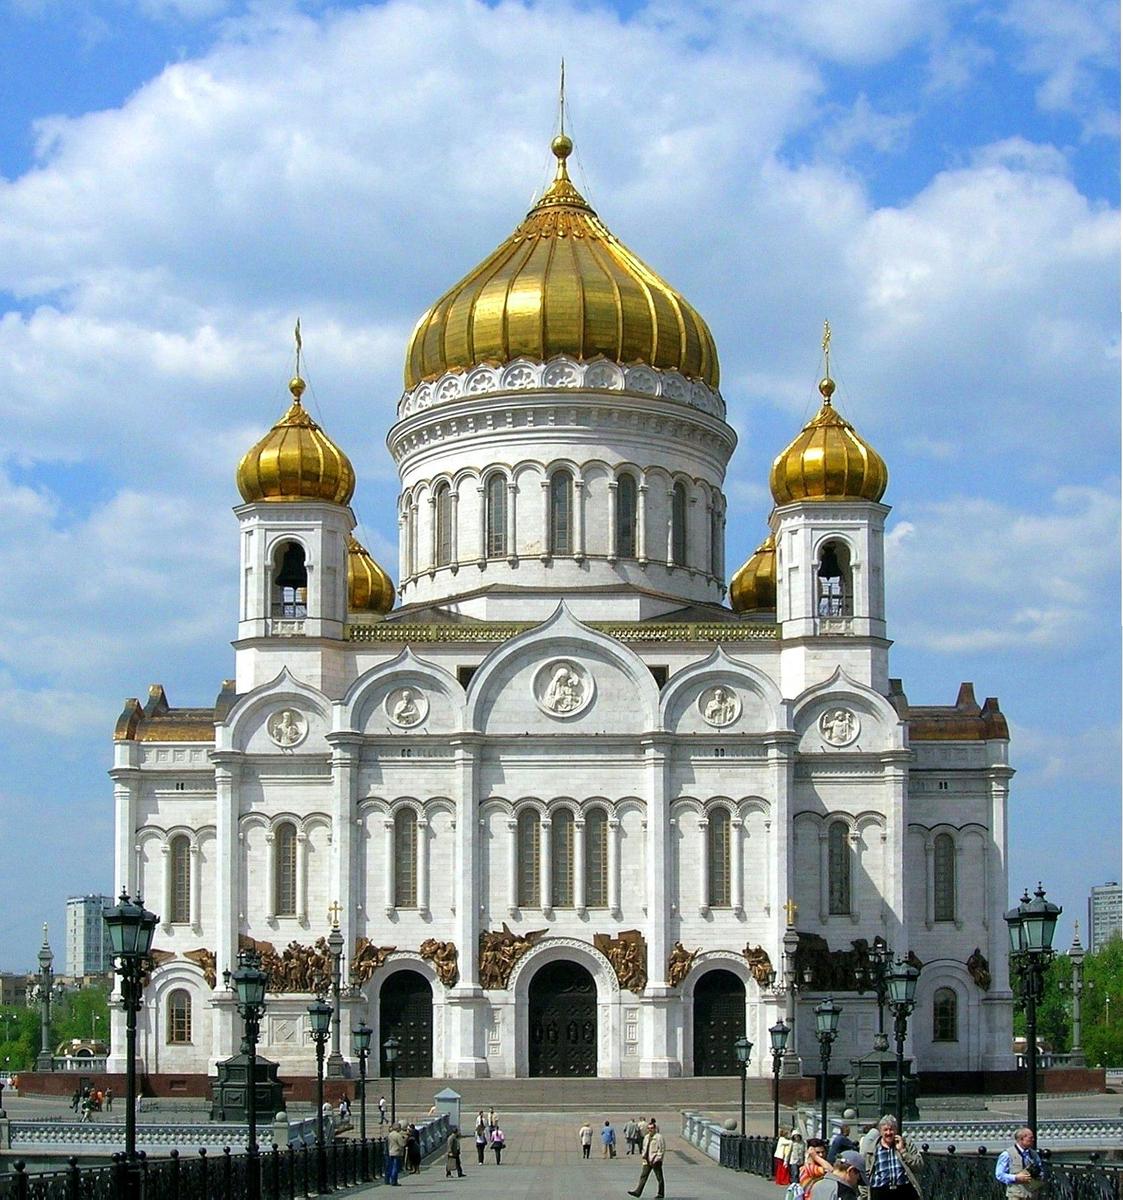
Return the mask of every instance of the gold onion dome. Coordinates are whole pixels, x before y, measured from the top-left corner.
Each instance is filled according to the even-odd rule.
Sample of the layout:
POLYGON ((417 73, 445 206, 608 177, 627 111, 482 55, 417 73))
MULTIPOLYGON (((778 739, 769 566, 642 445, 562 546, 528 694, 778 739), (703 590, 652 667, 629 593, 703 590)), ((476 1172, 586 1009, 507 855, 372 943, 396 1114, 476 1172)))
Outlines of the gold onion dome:
POLYGON ((516 231, 478 266, 433 304, 415 325, 406 356, 405 387, 483 363, 503 364, 523 355, 540 363, 562 353, 583 361, 601 356, 625 366, 640 362, 659 369, 673 369, 717 389, 719 368, 714 340, 704 320, 682 296, 641 261, 609 231, 570 180, 565 163, 573 144, 563 133, 551 142, 557 161, 556 177, 516 231))
POLYGON ((348 607, 350 612, 370 612, 385 614, 393 607, 395 596, 394 586, 389 576, 365 548, 352 536, 348 536, 348 607))
POLYGON ((355 487, 355 474, 349 459, 327 436, 302 406, 301 397, 305 389, 305 381, 298 375, 290 381, 289 387, 293 400, 287 412, 259 442, 244 455, 237 468, 236 479, 239 491, 246 502, 267 501, 316 500, 345 505, 351 500, 355 487))
POLYGON ((774 536, 770 533, 765 540, 734 575, 731 581, 729 592, 730 605, 735 612, 748 612, 766 609, 776 609, 776 569, 774 536))
POLYGON ((770 475, 770 488, 777 505, 803 500, 861 499, 879 501, 888 485, 888 468, 880 456, 832 406, 835 382, 828 376, 818 384, 824 402, 818 412, 795 439, 773 462, 770 475))

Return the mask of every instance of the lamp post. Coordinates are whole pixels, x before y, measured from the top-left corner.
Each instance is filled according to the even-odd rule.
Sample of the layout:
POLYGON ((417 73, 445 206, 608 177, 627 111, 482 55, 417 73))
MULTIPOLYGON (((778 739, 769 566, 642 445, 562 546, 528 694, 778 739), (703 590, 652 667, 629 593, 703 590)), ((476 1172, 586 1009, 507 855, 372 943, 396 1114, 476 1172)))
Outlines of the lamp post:
POLYGON ((878 1027, 874 1045, 875 1051, 884 1052, 888 1047, 888 1040, 884 1026, 884 1013, 888 992, 887 978, 893 958, 893 952, 884 938, 879 935, 874 940, 868 952, 866 964, 859 965, 856 972, 858 993, 862 994, 867 989, 874 991, 877 1000, 878 1012, 878 1027))
POLYGON ((1022 1002, 1026 1011, 1027 1111, 1027 1126, 1036 1132, 1037 1122, 1037 1055, 1036 1034, 1037 1004, 1042 996, 1045 971, 1053 957, 1052 942, 1057 920, 1063 908, 1045 899, 1045 891, 1039 882, 1032 901, 1026 891, 1018 906, 1005 913, 1004 918, 1008 925, 1010 940, 1011 964, 1019 979, 1022 1002))
POLYGON ((842 1009, 829 997, 815 1007, 816 1035, 820 1045, 821 1068, 821 1136, 827 1139, 827 1094, 829 1079, 829 1066, 832 1044, 837 1035, 838 1024, 842 1009))
POLYGON ((740 1102, 740 1129, 741 1137, 745 1137, 746 1115, 746 1085, 747 1069, 750 1063, 753 1044, 743 1035, 735 1040, 734 1048, 739 1067, 741 1087, 740 1102))
POLYGON ((366 1170, 366 1065, 374 1032, 363 1020, 352 1032, 354 1051, 358 1058, 360 1081, 360 1137, 364 1174, 366 1170))
POLYGON ((920 971, 909 962, 898 959, 893 968, 887 972, 885 977, 890 1008, 894 1015, 894 1031, 896 1047, 896 1070, 895 1113, 898 1131, 903 1131, 904 1107, 904 1080, 903 1061, 908 1018, 915 1006, 916 990, 920 971))
MULTIPOLYGON (((799 940, 799 935, 794 925, 797 906, 790 899, 787 904, 788 922, 783 939, 783 965, 782 984, 786 993, 785 1022, 794 1035, 795 1030, 796 1010, 796 999, 799 988, 799 982, 795 963, 799 940)), ((792 1036, 787 1046, 781 1071, 786 1077, 801 1076, 801 1065, 796 1049, 796 1038, 792 1036)))
POLYGON ((260 1167, 256 1134, 257 1114, 257 1073, 256 1052, 261 1018, 265 1009, 265 995, 269 977, 261 968, 260 955, 255 949, 239 951, 237 968, 234 972, 224 971, 224 979, 228 988, 233 984, 237 998, 237 1006, 244 1023, 242 1052, 247 1057, 247 1077, 246 1106, 249 1138, 248 1145, 248 1169, 247 1192, 249 1200, 260 1200, 260 1167))
POLYGON ((332 996, 333 1012, 331 1034, 331 1050, 327 1065, 327 1074, 329 1078, 343 1078, 345 1073, 343 1057, 341 1051, 340 1023, 341 1017, 341 968, 344 940, 338 921, 341 910, 339 903, 334 903, 328 913, 333 922, 327 943, 332 960, 332 996))
POLYGON ((1079 923, 1075 922, 1073 941, 1068 951, 1071 968, 1071 979, 1069 983, 1072 999, 1072 1043, 1069 1061, 1073 1067, 1082 1067, 1086 1064, 1082 1043, 1082 1022, 1081 1001, 1084 988, 1083 968, 1085 956, 1085 951, 1079 937, 1079 923))
POLYGON ((396 1064, 400 1051, 400 1044, 396 1036, 392 1035, 383 1043, 383 1053, 390 1070, 391 1084, 391 1123, 396 1122, 396 1064))
POLYGON ((136 1063, 137 1015, 141 1007, 145 977, 151 966, 150 953, 158 916, 144 908, 140 895, 131 900, 123 889, 117 905, 104 911, 104 920, 108 930, 115 969, 121 980, 121 1004, 126 1016, 126 1080, 125 1159, 127 1185, 131 1196, 139 1195, 139 1178, 136 1168, 136 1063))
POLYGON ((50 1029, 51 1003, 53 984, 53 954, 49 945, 47 923, 43 924, 43 942, 38 955, 39 970, 38 983, 38 992, 40 1004, 41 1032, 41 1046, 36 1062, 36 1071, 51 1071, 53 1067, 53 1056, 50 1044, 50 1029))
POLYGON ((779 1078, 783 1059, 790 1032, 789 1026, 781 1019, 769 1029, 773 1061, 772 1065, 773 1075, 773 1143, 777 1142, 779 1135, 779 1078))
POLYGON ((323 1095, 325 1045, 329 1037, 333 1008, 322 998, 317 998, 308 1008, 312 1035, 316 1048, 317 1078, 316 1100, 317 1108, 317 1182, 319 1194, 324 1194, 327 1190, 323 1111, 324 1100, 323 1095))

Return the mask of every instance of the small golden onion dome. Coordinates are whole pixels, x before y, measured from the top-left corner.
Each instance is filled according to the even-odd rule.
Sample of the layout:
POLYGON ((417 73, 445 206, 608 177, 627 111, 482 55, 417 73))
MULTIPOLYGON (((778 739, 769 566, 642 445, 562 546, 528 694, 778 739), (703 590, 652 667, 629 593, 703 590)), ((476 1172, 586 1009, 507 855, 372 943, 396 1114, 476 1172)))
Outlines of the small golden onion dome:
POLYGON ((325 434, 302 406, 301 397, 305 389, 305 381, 296 375, 288 385, 293 400, 287 412, 259 442, 244 455, 237 469, 236 478, 238 488, 245 502, 268 501, 319 500, 344 505, 349 503, 355 488, 355 474, 349 459, 325 434))
POLYGON ((774 535, 770 534, 765 540, 733 576, 730 585, 729 593, 730 605, 735 612, 749 612, 776 608, 776 563, 774 535))
POLYGON ((835 390, 834 381, 827 376, 818 385, 824 401, 818 412, 795 439, 773 462, 770 475, 770 486, 775 502, 779 505, 801 500, 861 499, 879 501, 888 485, 888 469, 882 458, 833 407, 831 398, 835 390))
POLYGON ((715 342, 704 320, 684 298, 639 259, 608 230, 570 180, 565 164, 574 144, 562 133, 551 142, 557 161, 556 177, 516 231, 477 267, 440 298, 417 322, 409 343, 404 371, 406 389, 450 371, 462 371, 481 363, 504 363, 523 355, 541 363, 560 353, 585 361, 601 355, 624 366, 640 362, 659 369, 675 369, 716 389, 720 378, 715 342))
POLYGON ((351 535, 348 539, 348 607, 350 612, 372 612, 385 615, 394 606, 395 589, 389 576, 364 547, 351 535))

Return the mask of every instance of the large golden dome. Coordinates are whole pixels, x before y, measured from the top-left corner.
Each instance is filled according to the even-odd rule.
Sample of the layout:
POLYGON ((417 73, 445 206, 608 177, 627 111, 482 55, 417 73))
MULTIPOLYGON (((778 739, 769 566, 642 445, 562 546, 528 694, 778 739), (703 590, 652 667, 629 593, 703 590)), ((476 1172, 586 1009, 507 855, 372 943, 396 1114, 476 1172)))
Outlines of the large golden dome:
POLYGON ((301 397, 305 389, 305 382, 298 374, 289 384, 293 400, 287 412, 259 442, 244 455, 237 469, 236 478, 238 488, 245 502, 268 501, 316 500, 345 505, 349 503, 355 488, 355 474, 349 459, 325 434, 302 406, 301 397))
POLYGON ((562 133, 551 144, 558 163, 554 181, 513 234, 420 318, 410 339, 405 366, 406 390, 425 380, 482 363, 502 364, 523 355, 541 363, 560 353, 585 361, 601 355, 623 365, 642 363, 661 369, 673 369, 717 389, 720 372, 712 334, 694 308, 611 234, 572 183, 565 167, 573 143, 562 133))
POLYGON ((776 561, 774 536, 770 533, 765 540, 734 575, 730 584, 729 595, 730 605, 735 612, 749 612, 776 608, 776 561))
POLYGON ((831 401, 835 388, 833 380, 827 377, 818 385, 824 401, 818 412, 795 439, 773 462, 770 475, 770 486, 775 502, 780 505, 802 500, 860 499, 879 501, 888 485, 888 470, 884 461, 835 410, 831 401))
POLYGON ((395 596, 394 586, 388 575, 363 546, 352 536, 348 537, 348 609, 352 612, 370 612, 385 614, 393 607, 395 596))

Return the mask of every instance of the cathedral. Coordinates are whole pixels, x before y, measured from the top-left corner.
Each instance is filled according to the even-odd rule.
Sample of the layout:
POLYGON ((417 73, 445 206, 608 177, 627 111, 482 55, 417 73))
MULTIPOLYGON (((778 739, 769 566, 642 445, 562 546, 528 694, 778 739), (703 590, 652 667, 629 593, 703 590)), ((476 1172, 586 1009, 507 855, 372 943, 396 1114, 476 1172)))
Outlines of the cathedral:
MULTIPOLYGON (((398 585, 353 536, 354 465, 304 407, 299 348, 286 411, 237 466, 238 613, 233 671, 210 708, 173 707, 160 684, 126 705, 114 730, 115 882, 160 915, 138 1032, 144 1072, 190 1092, 238 1049, 242 1024, 222 975, 254 946, 271 978, 259 1049, 288 1078, 315 1073, 306 1006, 331 988, 334 944, 342 978, 338 1018, 343 1059, 361 1020, 373 1027, 375 1048, 397 1036, 399 1075, 463 1078, 558 1076, 655 1078, 736 1073, 735 1039, 755 1042, 750 1075, 770 1074, 769 1026, 795 1016, 789 1066, 819 1069, 812 1008, 829 994, 844 1008, 833 1059, 839 1068, 872 1048, 879 1015, 869 984, 869 950, 883 942, 922 967, 908 1050, 921 1073, 1010 1069, 1012 1004, 1006 965, 1008 726, 994 698, 979 705, 968 683, 947 706, 913 706, 890 669, 884 550, 888 466, 836 408, 828 354, 817 413, 774 460, 759 549, 732 573, 725 562, 725 471, 737 444, 720 390, 717 348, 702 315, 607 229, 567 174, 570 138, 555 137, 556 176, 513 233, 418 320, 405 353, 404 387, 386 443, 400 475, 398 585)), ((109 1070, 123 1070, 124 1016, 116 1011, 109 1070)))

